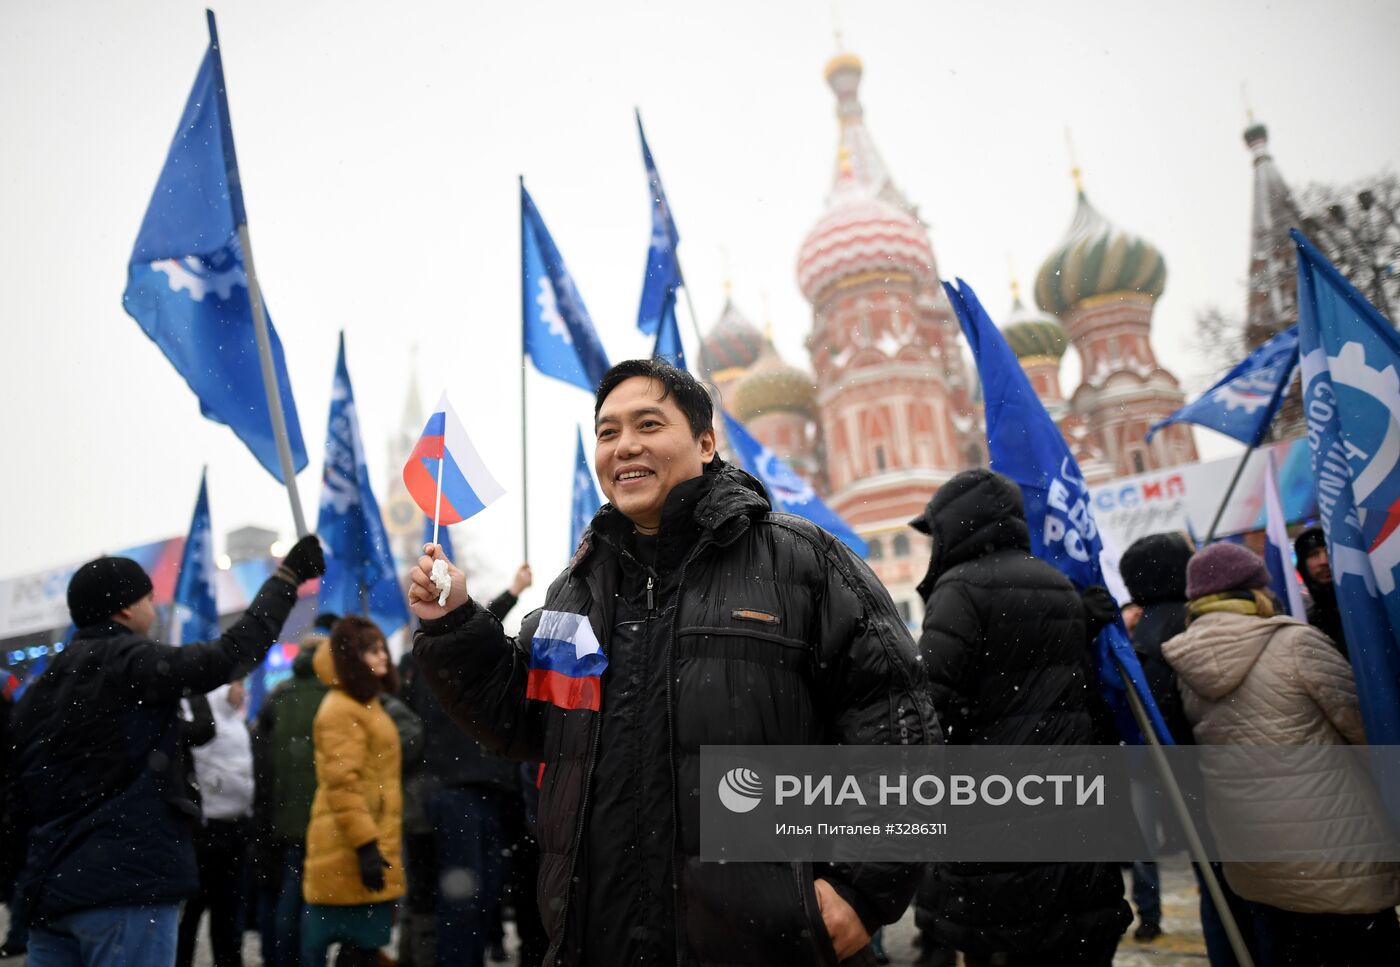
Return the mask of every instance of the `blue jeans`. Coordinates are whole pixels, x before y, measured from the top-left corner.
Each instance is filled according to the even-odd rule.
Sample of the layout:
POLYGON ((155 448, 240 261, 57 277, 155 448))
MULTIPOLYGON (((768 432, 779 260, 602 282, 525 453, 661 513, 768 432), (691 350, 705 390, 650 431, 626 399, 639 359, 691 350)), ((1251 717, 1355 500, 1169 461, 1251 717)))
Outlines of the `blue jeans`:
POLYGON ((175 962, 179 911, 178 904, 92 908, 67 915, 30 931, 27 964, 31 967, 173 967, 175 962))
POLYGON ((1137 911, 1141 923, 1161 926, 1160 879, 1157 862, 1136 861, 1132 865, 1132 902, 1137 911))
POLYGON ((499 791, 478 787, 448 787, 439 792, 427 805, 432 824, 439 881, 437 908, 437 962, 458 967, 482 967, 493 908, 499 908, 504 885, 502 808, 503 796, 499 791))

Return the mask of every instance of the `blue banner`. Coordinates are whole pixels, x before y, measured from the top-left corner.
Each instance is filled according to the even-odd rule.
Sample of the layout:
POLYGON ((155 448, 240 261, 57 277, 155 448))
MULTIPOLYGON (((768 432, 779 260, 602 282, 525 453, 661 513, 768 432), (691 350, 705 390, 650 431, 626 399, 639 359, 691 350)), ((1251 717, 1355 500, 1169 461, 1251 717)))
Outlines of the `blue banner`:
POLYGON ((1198 398, 1151 427, 1145 437, 1149 442, 1157 431, 1168 425, 1183 422, 1209 427, 1252 447, 1259 445, 1265 438, 1297 369, 1299 334, 1296 324, 1283 331, 1262 345, 1234 367, 1218 382, 1198 398))
POLYGON ((774 510, 802 517, 818 525, 843 542, 862 559, 867 555, 868 545, 851 527, 822 501, 808 482, 799 475, 784 461, 758 440, 736 419, 722 409, 726 439, 741 466, 760 480, 767 490, 774 510))
POLYGON ((667 308, 659 326, 652 357, 662 359, 681 370, 688 370, 684 350, 674 309, 674 301, 667 308))
POLYGON ((387 637, 408 621, 408 608, 397 578, 391 549, 375 497, 372 492, 361 441, 353 393, 346 363, 344 338, 342 333, 332 389, 317 532, 326 548, 326 572, 320 583, 318 611, 341 614, 367 614, 387 637))
POLYGON ((202 474, 198 496, 182 555, 177 581, 173 597, 172 644, 181 645, 188 643, 213 641, 221 635, 215 593, 215 570, 210 512, 208 504, 206 475, 202 474))
POLYGON ((594 477, 587 461, 581 431, 577 430, 576 460, 573 479, 572 493, 571 532, 569 553, 571 557, 579 545, 583 535, 601 504, 594 482, 594 477))
MULTIPOLYGON (((1291 231, 1298 248, 1298 301, 1304 404, 1322 524, 1327 540, 1329 559, 1368 741, 1377 745, 1400 744, 1400 506, 1400 335, 1299 231, 1291 231)), ((1400 816, 1400 803, 1391 801, 1393 815, 1400 816)))
MULTIPOLYGON (((131 255, 123 308, 158 346, 198 398, 203 416, 229 426, 271 475, 283 482, 256 342, 248 284, 238 230, 246 223, 217 44, 212 41, 196 78, 131 255)), ((281 344, 269 315, 267 319, 275 372, 295 469, 303 469, 308 462, 281 344)))
POLYGON ((608 360, 580 294, 555 244, 522 181, 520 185, 521 219, 523 339, 524 351, 539 372, 572 384, 592 393, 609 367, 608 360))
MULTIPOLYGON (((1101 542, 1091 508, 1089 490, 1059 428, 1045 410, 1014 354, 967 283, 958 279, 958 289, 944 282, 944 287, 972 349, 982 383, 991 469, 1015 481, 1022 491, 1034 555, 1054 565, 1080 589, 1104 583, 1099 561, 1101 542)), ((1126 685, 1116 665, 1122 664, 1163 745, 1172 740, 1150 693, 1138 659, 1121 620, 1105 628, 1096 641, 1094 657, 1095 672, 1121 735, 1127 741, 1140 743, 1144 740, 1127 700, 1126 685)))
MULTIPOLYGON (((668 316, 674 327, 676 289, 684 284, 676 254, 679 237, 659 175, 647 143, 639 112, 636 117, 652 204, 652 229, 637 325, 647 335, 657 333, 668 316)), ((657 355, 664 355, 659 340, 657 355)))

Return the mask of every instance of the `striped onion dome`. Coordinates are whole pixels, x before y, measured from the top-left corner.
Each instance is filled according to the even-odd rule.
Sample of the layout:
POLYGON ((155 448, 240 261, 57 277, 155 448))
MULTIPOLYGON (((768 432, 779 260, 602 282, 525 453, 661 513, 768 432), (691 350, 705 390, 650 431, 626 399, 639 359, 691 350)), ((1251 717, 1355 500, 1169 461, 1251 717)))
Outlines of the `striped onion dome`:
POLYGON ((732 413, 743 422, 763 413, 785 411, 811 416, 816 414, 816 385, 808 373, 785 362, 770 341, 765 343, 762 353, 746 375, 735 385, 732 398, 732 413))
POLYGON ((1069 344, 1068 335, 1062 323, 1055 317, 1038 309, 1027 307, 1022 301, 1017 288, 1013 287, 1014 298, 1012 308, 1001 331, 1016 356, 1022 360, 1034 357, 1049 357, 1061 359, 1069 344))
POLYGON ((854 185, 847 191, 839 184, 832 197, 833 204, 806 237, 799 253, 797 272, 799 285, 809 302, 815 302, 827 287, 842 278, 870 273, 904 272, 923 282, 932 282, 935 273, 933 252, 925 229, 913 214, 854 185))
POLYGON ((703 364, 710 374, 715 374, 736 369, 744 369, 752 365, 759 356, 764 344, 763 336, 736 308, 727 298, 720 318, 703 341, 701 351, 703 364))
POLYGON ((1113 225, 1096 210, 1081 189, 1078 195, 1078 207, 1071 227, 1059 246, 1049 255, 1039 270, 1035 293, 1038 306, 1047 311, 1061 316, 1086 299, 1113 293, 1135 293, 1155 299, 1164 291, 1167 268, 1162 255, 1152 244, 1113 225))

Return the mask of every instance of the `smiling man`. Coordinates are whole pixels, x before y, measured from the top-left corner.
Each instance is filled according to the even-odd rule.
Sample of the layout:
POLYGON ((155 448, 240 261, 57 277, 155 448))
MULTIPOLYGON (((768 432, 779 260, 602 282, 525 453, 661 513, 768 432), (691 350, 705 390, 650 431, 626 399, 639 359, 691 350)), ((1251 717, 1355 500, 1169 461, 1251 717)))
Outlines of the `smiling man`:
POLYGON ((878 579, 844 545, 807 520, 772 512, 761 483, 717 456, 711 398, 691 375, 656 360, 630 360, 604 375, 595 399, 595 464, 606 498, 568 567, 551 585, 543 609, 527 616, 515 640, 468 593, 464 576, 456 568, 445 607, 430 579, 435 546, 411 574, 410 602, 423 623, 413 650, 424 676, 458 724, 489 748, 543 764, 539 818, 541 911, 551 939, 550 965, 870 963, 869 932, 901 915, 915 890, 919 866, 887 864, 715 864, 699 862, 699 754, 707 744, 921 744, 941 741, 912 640, 878 579))

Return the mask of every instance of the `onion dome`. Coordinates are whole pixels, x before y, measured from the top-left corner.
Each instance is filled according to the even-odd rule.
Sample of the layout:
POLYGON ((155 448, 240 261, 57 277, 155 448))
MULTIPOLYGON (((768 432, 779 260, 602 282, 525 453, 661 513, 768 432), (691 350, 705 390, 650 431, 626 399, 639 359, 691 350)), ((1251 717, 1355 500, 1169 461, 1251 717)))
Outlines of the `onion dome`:
POLYGON ((1135 293, 1155 299, 1164 291, 1167 268, 1162 255, 1152 244, 1113 225, 1094 208, 1081 188, 1078 194, 1078 207, 1071 227, 1059 246, 1049 255, 1039 270, 1035 292, 1037 304, 1047 311, 1061 316, 1086 299, 1116 293, 1135 293))
POLYGON ((926 230, 913 207, 894 184, 866 126, 858 94, 863 68, 858 56, 841 52, 828 63, 825 76, 837 99, 839 131, 836 173, 825 213, 807 235, 798 256, 798 282, 807 299, 813 303, 830 284, 844 277, 902 272, 931 283, 936 279, 935 261, 926 230))
POLYGON ((904 272, 931 283, 935 275, 933 250, 923 226, 912 213, 877 197, 857 184, 849 171, 833 195, 833 204, 807 235, 798 257, 798 283, 809 302, 814 302, 831 283, 841 278, 871 273, 904 272))
POLYGON ((1013 283, 1013 306, 1001 331, 1017 358, 1023 360, 1038 357, 1061 359, 1069 344, 1068 336, 1063 324, 1055 317, 1038 309, 1026 307, 1019 296, 1019 286, 1013 283))
POLYGON ((701 349, 702 364, 714 378, 728 370, 744 370, 755 362, 763 348, 763 335, 735 307, 728 298, 719 320, 704 339, 701 349))
POLYGON ((808 373, 783 361, 771 341, 765 341, 761 354, 750 370, 733 388, 731 412, 742 422, 765 413, 784 411, 813 416, 816 412, 816 385, 808 373))

